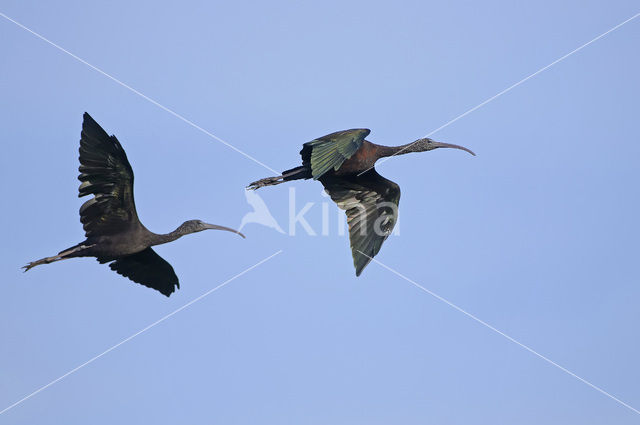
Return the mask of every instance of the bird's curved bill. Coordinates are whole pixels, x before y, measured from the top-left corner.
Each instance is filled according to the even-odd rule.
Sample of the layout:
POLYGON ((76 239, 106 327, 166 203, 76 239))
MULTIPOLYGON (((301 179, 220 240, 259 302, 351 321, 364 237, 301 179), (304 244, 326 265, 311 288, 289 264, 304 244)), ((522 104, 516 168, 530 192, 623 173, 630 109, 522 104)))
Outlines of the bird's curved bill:
POLYGON ((207 223, 204 224, 205 229, 218 230, 228 231, 239 235, 243 238, 246 238, 244 234, 234 229, 223 226, 216 225, 207 223))
POLYGON ((450 148, 462 150, 467 152, 473 155, 474 156, 476 156, 474 152, 469 149, 465 147, 453 144, 446 143, 440 142, 431 142, 434 146, 434 148, 450 148))

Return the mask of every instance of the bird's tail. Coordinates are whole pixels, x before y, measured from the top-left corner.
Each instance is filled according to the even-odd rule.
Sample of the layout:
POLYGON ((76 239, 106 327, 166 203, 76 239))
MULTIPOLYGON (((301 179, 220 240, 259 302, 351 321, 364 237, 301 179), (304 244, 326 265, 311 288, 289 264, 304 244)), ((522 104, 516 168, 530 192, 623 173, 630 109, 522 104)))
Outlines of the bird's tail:
POLYGON ((283 183, 287 181, 301 179, 307 179, 312 177, 310 172, 307 167, 303 166, 298 167, 284 171, 281 176, 267 177, 251 183, 247 187, 247 189, 254 190, 262 187, 276 185, 283 183))
POLYGON ((31 262, 24 266, 22 268, 25 272, 38 265, 43 264, 48 264, 53 262, 60 261, 66 259, 75 257, 82 256, 81 252, 94 245, 87 245, 86 246, 84 242, 64 250, 54 256, 44 258, 31 262))

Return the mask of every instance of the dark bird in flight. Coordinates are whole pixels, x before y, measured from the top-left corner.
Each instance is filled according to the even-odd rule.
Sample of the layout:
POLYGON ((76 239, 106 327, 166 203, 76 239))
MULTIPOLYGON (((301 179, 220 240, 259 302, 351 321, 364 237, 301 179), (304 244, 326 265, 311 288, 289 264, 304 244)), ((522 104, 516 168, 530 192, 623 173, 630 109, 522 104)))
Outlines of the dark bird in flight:
POLYGON ((394 228, 397 218, 400 190, 397 184, 383 177, 376 172, 374 165, 378 159, 407 153, 428 151, 439 148, 451 148, 464 150, 475 156, 471 150, 461 146, 435 141, 429 138, 422 138, 408 144, 395 147, 378 145, 365 140, 370 133, 370 129, 352 129, 329 134, 304 144, 300 153, 303 165, 283 172, 281 176, 265 178, 252 183, 247 187, 254 190, 266 186, 276 185, 287 181, 312 178, 321 182, 333 201, 342 209, 346 211, 352 254, 357 277, 380 249, 383 243, 394 228))
POLYGON ((85 113, 80 141, 79 196, 94 195, 81 206, 79 213, 85 232, 86 240, 55 255, 32 262, 22 268, 26 271, 36 266, 76 257, 96 257, 100 263, 109 263, 111 269, 133 281, 154 289, 169 297, 179 286, 179 281, 171 265, 157 254, 151 247, 173 241, 185 235, 209 229, 230 231, 238 234, 244 238, 243 234, 231 228, 205 223, 199 220, 186 221, 175 230, 166 234, 157 234, 150 231, 139 221, 135 206, 133 192, 134 175, 124 150, 115 136, 109 136, 89 114, 85 113))

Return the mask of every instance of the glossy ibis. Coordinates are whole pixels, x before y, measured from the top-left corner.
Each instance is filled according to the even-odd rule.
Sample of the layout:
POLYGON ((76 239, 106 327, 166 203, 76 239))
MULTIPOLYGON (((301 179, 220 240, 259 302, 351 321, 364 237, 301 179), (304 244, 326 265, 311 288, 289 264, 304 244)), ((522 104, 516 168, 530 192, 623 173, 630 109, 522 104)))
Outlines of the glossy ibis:
POLYGON ((134 175, 124 150, 115 136, 109 136, 89 114, 85 112, 80 141, 79 196, 94 195, 81 206, 79 213, 85 232, 86 240, 55 255, 32 262, 23 267, 26 271, 36 266, 76 257, 96 257, 100 263, 109 263, 111 269, 133 281, 154 289, 169 297, 179 286, 179 281, 171 265, 157 254, 151 247, 173 241, 185 235, 209 229, 224 230, 244 236, 236 230, 195 220, 186 221, 175 230, 166 234, 157 234, 150 231, 140 222, 136 210, 133 193, 134 175))
POLYGON ((439 148, 451 148, 460 149, 475 155, 471 150, 461 146, 438 142, 428 138, 419 139, 409 144, 393 147, 378 145, 365 140, 370 133, 370 129, 352 129, 329 134, 304 144, 300 153, 303 165, 283 172, 281 176, 265 178, 252 183, 247 188, 252 189, 278 184, 292 180, 312 178, 321 182, 333 201, 346 212, 349 229, 350 243, 357 277, 380 249, 383 243, 392 231, 397 220, 397 210, 400 197, 400 189, 397 184, 383 177, 376 172, 374 165, 378 159, 406 153, 428 151, 439 148))

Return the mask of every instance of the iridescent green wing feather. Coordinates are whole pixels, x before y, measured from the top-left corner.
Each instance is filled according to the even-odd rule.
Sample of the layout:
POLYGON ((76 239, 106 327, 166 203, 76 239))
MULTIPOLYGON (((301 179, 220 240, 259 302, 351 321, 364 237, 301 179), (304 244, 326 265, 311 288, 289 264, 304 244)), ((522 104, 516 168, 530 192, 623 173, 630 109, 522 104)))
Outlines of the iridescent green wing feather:
POLYGON ((317 179, 330 170, 338 170, 345 160, 349 159, 362 145, 365 139, 370 133, 370 129, 352 129, 337 132, 324 136, 304 144, 304 148, 301 152, 303 160, 309 160, 313 179, 317 179), (311 150, 309 159, 304 157, 309 150, 311 150))

